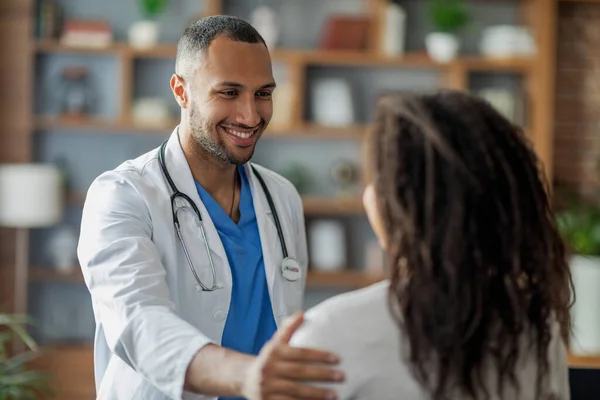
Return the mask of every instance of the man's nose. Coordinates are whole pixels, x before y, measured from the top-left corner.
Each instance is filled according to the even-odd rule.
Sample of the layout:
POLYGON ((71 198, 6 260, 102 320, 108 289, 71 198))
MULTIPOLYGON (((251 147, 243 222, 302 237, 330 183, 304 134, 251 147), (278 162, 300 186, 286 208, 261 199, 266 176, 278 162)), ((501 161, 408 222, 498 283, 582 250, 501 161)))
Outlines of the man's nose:
POLYGON ((241 124, 245 125, 249 127, 255 127, 261 122, 261 117, 258 112, 255 96, 245 96, 241 99, 238 110, 237 122, 241 124))

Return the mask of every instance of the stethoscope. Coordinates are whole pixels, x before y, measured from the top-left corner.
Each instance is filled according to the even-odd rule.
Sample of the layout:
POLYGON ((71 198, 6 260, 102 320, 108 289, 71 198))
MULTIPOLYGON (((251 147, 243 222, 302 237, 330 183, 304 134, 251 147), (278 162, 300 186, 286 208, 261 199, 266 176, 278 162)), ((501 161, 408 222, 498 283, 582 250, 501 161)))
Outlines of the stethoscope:
MULTIPOLYGON (((187 195, 179 191, 173 181, 167 169, 164 159, 165 149, 168 141, 164 141, 159 150, 158 157, 160 167, 173 193, 170 198, 171 202, 173 221, 176 230, 177 236, 181 244, 189 267, 198 284, 196 288, 199 291, 214 291, 223 287, 218 284, 217 280, 216 271, 211 254, 200 211, 193 200, 187 195), (189 203, 198 219, 201 233, 205 246, 212 274, 213 283, 211 287, 206 286, 199 277, 197 273, 185 244, 180 228, 180 224, 175 204, 176 198, 181 198, 189 203)), ((282 276, 287 280, 293 282, 298 280, 302 275, 302 270, 298 261, 294 257, 289 257, 285 240, 278 216, 270 193, 262 177, 253 165, 251 165, 252 170, 258 179, 261 186, 265 194, 271 212, 273 216, 282 250, 283 260, 280 269, 282 276)))

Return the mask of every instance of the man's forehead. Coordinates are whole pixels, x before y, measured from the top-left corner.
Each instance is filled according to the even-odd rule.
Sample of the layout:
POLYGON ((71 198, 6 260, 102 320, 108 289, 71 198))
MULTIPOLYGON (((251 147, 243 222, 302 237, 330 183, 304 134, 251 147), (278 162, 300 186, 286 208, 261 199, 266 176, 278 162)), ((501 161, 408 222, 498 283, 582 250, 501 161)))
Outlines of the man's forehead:
POLYGON ((243 67, 246 64, 256 64, 271 68, 271 61, 269 52, 263 43, 251 43, 236 41, 221 37, 217 37, 210 45, 206 52, 202 57, 205 64, 209 66, 216 66, 230 68, 241 63, 243 67))
POLYGON ((234 82, 245 86, 256 87, 269 84, 273 82, 272 66, 270 56, 264 44, 260 43, 247 43, 218 38, 213 41, 206 54, 202 59, 196 72, 202 75, 214 85, 224 82, 234 82))

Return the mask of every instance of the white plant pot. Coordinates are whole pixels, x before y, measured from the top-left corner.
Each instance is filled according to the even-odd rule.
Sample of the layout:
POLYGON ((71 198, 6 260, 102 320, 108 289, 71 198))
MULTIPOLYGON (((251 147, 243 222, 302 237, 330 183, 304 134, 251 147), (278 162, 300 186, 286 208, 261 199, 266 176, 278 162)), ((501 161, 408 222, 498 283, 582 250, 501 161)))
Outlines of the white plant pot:
POLYGON ((455 35, 446 33, 434 32, 428 34, 426 38, 426 46, 429 57, 433 60, 439 63, 446 63, 452 61, 457 56, 460 46, 458 39, 455 35))
POLYGON ((140 49, 146 49, 154 47, 158 42, 160 31, 160 27, 158 22, 149 20, 141 20, 132 24, 129 30, 128 35, 129 43, 132 47, 140 49))
POLYGON ((600 257, 582 256, 577 255, 572 257, 570 264, 575 294, 575 302, 571 312, 573 331, 571 336, 569 345, 571 353, 575 355, 600 355, 600 257))
POLYGON ((312 267, 316 270, 329 271, 340 270, 346 265, 346 240, 344 227, 339 221, 323 219, 313 222, 309 228, 309 237, 311 253, 310 255, 312 267))

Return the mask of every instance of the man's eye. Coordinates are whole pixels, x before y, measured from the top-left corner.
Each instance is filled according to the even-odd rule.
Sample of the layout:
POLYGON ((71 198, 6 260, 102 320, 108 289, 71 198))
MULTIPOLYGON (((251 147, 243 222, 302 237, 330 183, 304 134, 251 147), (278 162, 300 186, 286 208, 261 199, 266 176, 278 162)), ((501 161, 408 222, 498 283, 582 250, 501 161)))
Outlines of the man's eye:
POLYGON ((264 97, 266 98, 271 97, 271 92, 263 91, 264 92, 259 92, 256 94, 260 97, 264 97))
POLYGON ((220 92, 223 94, 227 96, 234 96, 238 93, 235 91, 223 91, 225 92, 220 92))

